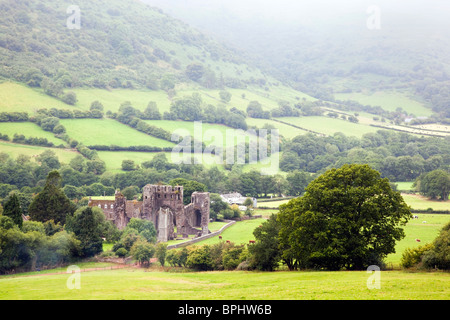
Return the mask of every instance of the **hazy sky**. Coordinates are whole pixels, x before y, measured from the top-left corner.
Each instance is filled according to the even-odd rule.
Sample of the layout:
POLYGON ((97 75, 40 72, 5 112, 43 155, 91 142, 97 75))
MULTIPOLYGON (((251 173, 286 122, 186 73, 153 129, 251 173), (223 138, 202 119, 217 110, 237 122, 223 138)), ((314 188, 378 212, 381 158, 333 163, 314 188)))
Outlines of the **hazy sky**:
MULTIPOLYGON (((412 27, 426 23, 436 25, 450 26, 450 0, 445 0, 142 0, 159 7, 169 13, 175 2, 178 9, 183 8, 182 14, 186 17, 190 14, 195 15, 194 11, 201 7, 203 11, 221 11, 225 14, 232 14, 242 19, 250 20, 254 19, 267 21, 267 23, 313 25, 327 23, 345 23, 349 19, 360 19, 364 22, 367 18, 367 9, 371 6, 378 6, 381 16, 387 22, 394 22, 398 24, 407 23, 412 27)), ((180 12, 171 11, 174 13, 180 14, 180 12)))

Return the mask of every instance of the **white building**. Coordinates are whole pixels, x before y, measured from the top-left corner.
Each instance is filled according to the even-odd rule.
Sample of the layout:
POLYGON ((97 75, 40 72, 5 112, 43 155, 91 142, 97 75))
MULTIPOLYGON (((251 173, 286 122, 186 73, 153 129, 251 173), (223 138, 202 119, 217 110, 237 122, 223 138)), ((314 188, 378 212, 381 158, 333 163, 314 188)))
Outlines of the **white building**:
MULTIPOLYGON (((239 206, 242 206, 247 198, 249 198, 250 197, 245 197, 243 196, 239 193, 231 193, 227 194, 222 194, 220 195, 223 201, 231 205, 235 204, 239 206)), ((253 207, 256 208, 257 206, 257 199, 255 198, 251 198, 253 202, 253 207)))

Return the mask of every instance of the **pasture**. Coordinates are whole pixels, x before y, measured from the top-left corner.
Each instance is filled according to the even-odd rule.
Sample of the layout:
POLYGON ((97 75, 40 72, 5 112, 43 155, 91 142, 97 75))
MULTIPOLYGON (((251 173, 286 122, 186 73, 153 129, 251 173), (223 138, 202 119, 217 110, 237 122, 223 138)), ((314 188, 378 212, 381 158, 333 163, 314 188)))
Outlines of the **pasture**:
POLYGON ((24 85, 13 82, 4 82, 0 84, 0 112, 27 112, 32 114, 39 109, 44 108, 70 109, 74 108, 55 98, 49 96, 40 90, 30 88, 24 85))
POLYGON ((418 194, 402 194, 402 196, 406 203, 412 207, 412 209, 419 210, 426 210, 431 209, 437 211, 450 211, 450 200, 444 201, 430 200, 426 197, 422 196, 418 194))
MULTIPOLYGON (((143 152, 121 151, 98 151, 97 153, 101 160, 105 162, 106 167, 108 172, 115 172, 122 171, 121 165, 123 160, 133 160, 135 164, 140 165, 144 162, 152 160, 152 159, 161 152, 143 152)), ((206 154, 202 156, 194 154, 193 157, 199 159, 203 165, 207 168, 217 166, 220 170, 224 169, 219 158, 212 155, 206 154)), ((189 154, 183 157, 183 153, 174 153, 172 156, 172 152, 163 152, 166 156, 167 160, 172 163, 180 163, 177 161, 184 161, 187 163, 194 163, 194 161, 189 154)))
POLYGON ((112 119, 67 119, 59 121, 66 129, 68 135, 72 138, 82 143, 87 146, 94 145, 115 145, 123 147, 135 146, 171 147, 175 145, 171 142, 154 137, 138 131, 119 122, 112 119))
POLYGON ((110 90, 98 89, 76 89, 72 90, 76 93, 78 101, 77 105, 84 109, 88 110, 92 102, 97 100, 103 104, 105 112, 109 110, 113 112, 117 112, 121 104, 126 101, 130 101, 133 106, 134 107, 139 110, 144 111, 150 101, 156 102, 161 113, 170 109, 170 101, 168 98, 167 93, 161 90, 157 91, 145 90, 117 89, 110 90))
POLYGON ((398 91, 380 91, 372 93, 345 93, 335 94, 335 98, 338 100, 354 100, 364 105, 379 106, 387 111, 394 111, 399 107, 410 114, 414 114, 416 117, 429 116, 432 114, 432 110, 426 107, 420 102, 410 97, 405 93, 398 91))
POLYGON ((0 141, 0 151, 9 155, 13 158, 15 158, 19 155, 24 155, 30 157, 34 157, 38 155, 47 150, 52 150, 56 155, 61 163, 65 163, 67 164, 75 157, 80 153, 72 150, 55 148, 48 148, 44 147, 16 144, 8 142, 0 141))
MULTIPOLYGON (((313 271, 304 271, 290 272, 286 271, 268 272, 228 271, 200 272, 179 272, 177 268, 166 267, 164 272, 157 262, 148 269, 138 268, 132 265, 124 269, 111 270, 109 263, 87 263, 81 262, 76 265, 88 271, 80 273, 80 290, 71 290, 67 288, 68 275, 64 268, 9 276, 0 276, 0 300, 130 300, 250 300, 424 300, 450 300, 450 274, 445 272, 410 272, 397 270, 380 272, 380 289, 369 289, 366 284, 371 274, 364 271, 339 271, 335 272, 313 271), (105 268, 106 270, 90 271, 90 268, 105 268)), ((450 215, 424 215, 409 222, 405 228, 406 238, 397 244, 397 253, 388 257, 386 262, 397 265, 404 249, 433 241, 442 226, 450 220, 450 215), (417 237, 421 238, 421 244, 416 241, 417 237)), ((253 239, 252 231, 264 221, 263 219, 240 221, 222 233, 223 241, 228 240, 238 243, 248 243, 248 239, 253 239)), ((196 245, 218 243, 219 239, 215 236, 196 245)), ((258 210, 254 214, 262 214, 266 217, 277 210, 258 210)), ((215 222, 210 227, 215 230, 221 227, 223 223, 215 222)))
POLYGON ((0 133, 9 135, 10 141, 12 141, 14 134, 23 134, 27 138, 33 137, 42 138, 46 138, 50 143, 51 141, 54 145, 67 144, 64 140, 56 138, 53 133, 46 131, 41 128, 36 124, 32 122, 0 122, 0 133))
POLYGON ((162 272, 157 269, 148 269, 128 268, 126 269, 84 272, 80 274, 80 289, 69 290, 67 285, 70 275, 64 274, 43 276, 11 277, 0 277, 0 299, 17 300, 183 300, 341 300, 420 300, 446 300, 450 298, 450 274, 442 272, 426 272, 414 273, 399 271, 382 271, 380 275, 380 289, 369 289, 367 283, 371 274, 364 271, 340 272, 290 272, 286 271, 270 272, 221 271, 211 272, 162 272))
POLYGON ((348 136, 355 136, 361 138, 364 134, 369 133, 374 133, 381 129, 374 127, 370 126, 339 119, 322 116, 310 116, 308 117, 289 117, 279 118, 279 120, 292 125, 319 133, 327 135, 333 135, 334 133, 341 132, 348 136))

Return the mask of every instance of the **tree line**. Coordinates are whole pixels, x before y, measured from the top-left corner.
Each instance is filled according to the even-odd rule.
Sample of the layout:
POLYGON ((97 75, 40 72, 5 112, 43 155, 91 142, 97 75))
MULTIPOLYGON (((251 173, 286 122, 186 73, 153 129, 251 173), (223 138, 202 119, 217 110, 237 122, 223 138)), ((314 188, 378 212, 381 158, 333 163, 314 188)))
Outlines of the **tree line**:
POLYGON ((283 154, 280 160, 280 169, 287 172, 295 170, 317 173, 331 167, 339 167, 346 163, 367 163, 382 173, 383 177, 387 177, 392 181, 414 181, 422 174, 439 169, 450 171, 450 146, 448 138, 426 137, 380 130, 375 133, 367 133, 361 139, 346 136, 341 133, 337 133, 332 136, 322 137, 311 134, 298 136, 285 142, 282 146, 283 154))

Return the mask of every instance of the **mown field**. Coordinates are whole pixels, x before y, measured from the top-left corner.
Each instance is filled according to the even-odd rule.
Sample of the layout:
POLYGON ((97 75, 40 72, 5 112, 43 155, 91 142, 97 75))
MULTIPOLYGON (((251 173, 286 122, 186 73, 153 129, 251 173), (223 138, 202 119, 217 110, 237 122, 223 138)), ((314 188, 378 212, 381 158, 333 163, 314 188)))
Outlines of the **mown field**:
POLYGON ((19 155, 23 155, 28 156, 34 158, 42 153, 47 150, 51 150, 55 153, 58 158, 60 162, 68 164, 70 160, 77 156, 79 153, 75 151, 68 149, 50 148, 35 146, 16 144, 8 142, 0 141, 0 152, 4 152, 14 158, 15 158, 19 155))
POLYGON ((369 133, 373 133, 381 129, 379 128, 373 127, 366 125, 357 123, 353 123, 345 120, 333 118, 322 116, 310 116, 308 117, 291 117, 277 118, 279 120, 292 125, 319 133, 327 135, 332 135, 337 132, 342 132, 348 136, 355 136, 361 138, 364 134, 369 133))
POLYGON ((52 132, 45 131, 36 124, 31 122, 0 122, 0 133, 4 135, 8 135, 11 141, 13 140, 14 134, 23 135, 27 138, 33 137, 40 138, 46 138, 50 142, 57 146, 61 144, 66 145, 66 143, 64 140, 56 138, 52 132))
POLYGON ((427 108, 421 103, 409 97, 406 93, 394 91, 386 91, 386 92, 362 93, 345 93, 335 94, 335 98, 338 100, 353 100, 365 105, 379 106, 388 111, 394 111, 399 107, 410 114, 413 114, 418 117, 425 116, 429 116, 432 114, 431 110, 427 108))
POLYGON ((72 138, 82 143, 87 146, 94 145, 115 145, 123 147, 136 146, 173 147, 174 143, 154 137, 138 131, 119 122, 112 119, 69 119, 65 120, 60 120, 60 122, 66 129, 67 134, 72 138))
MULTIPOLYGON (((290 272, 286 271, 268 272, 223 271, 207 272, 181 272, 167 267, 164 272, 156 263, 150 269, 132 268, 110 270, 110 263, 81 263, 76 266, 86 271, 80 274, 80 289, 69 290, 66 283, 71 275, 65 274, 65 268, 10 276, 0 276, 0 300, 165 300, 219 300, 317 300, 450 300, 450 274, 446 272, 414 272, 398 270, 382 271, 380 275, 380 289, 369 289, 366 284, 372 274, 364 271, 346 271, 334 272, 304 271, 290 272), (106 270, 89 271, 92 268, 106 268, 106 270)), ((450 222, 450 215, 431 215, 427 214, 409 222, 405 228, 406 238, 397 244, 397 253, 388 257, 387 262, 396 267, 404 249, 431 242, 445 223, 450 222), (421 239, 421 243, 416 242, 417 237, 421 239)), ((239 222, 222 233, 223 241, 228 240, 238 243, 246 243, 253 238, 252 231, 265 220, 257 219, 239 222)), ((266 217, 277 210, 257 210, 256 214, 262 214, 266 217)), ((221 240, 217 237, 196 244, 212 244, 221 240)), ((214 230, 220 228, 224 223, 217 223, 210 225, 214 230)))
POLYGON ((380 275, 380 289, 369 289, 367 283, 371 274, 364 271, 354 272, 254 272, 232 271, 174 273, 130 268, 128 269, 85 272, 80 274, 80 289, 68 290, 67 283, 70 275, 66 274, 43 276, 15 277, 0 277, 0 299, 17 300, 185 300, 352 300, 446 300, 450 298, 450 274, 441 272, 422 272, 418 273, 398 271, 382 271, 380 275))

